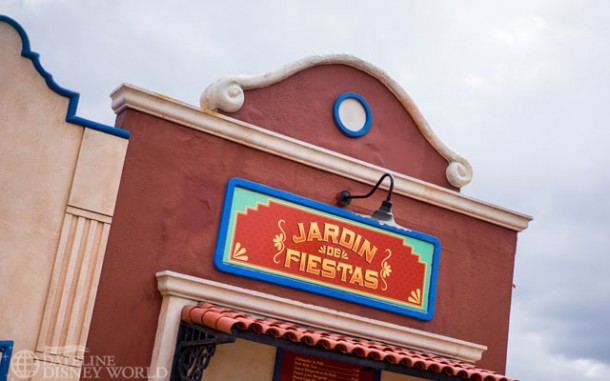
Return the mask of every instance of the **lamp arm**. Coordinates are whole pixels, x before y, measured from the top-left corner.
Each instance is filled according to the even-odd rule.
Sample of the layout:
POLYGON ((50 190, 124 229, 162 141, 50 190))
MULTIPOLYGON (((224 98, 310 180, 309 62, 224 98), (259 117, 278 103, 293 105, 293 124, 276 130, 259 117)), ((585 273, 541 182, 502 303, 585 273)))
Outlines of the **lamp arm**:
POLYGON ((390 180, 390 185, 386 199, 386 201, 390 202, 392 193, 393 192, 394 182, 393 176, 389 173, 386 173, 380 177, 380 178, 368 194, 364 195, 352 195, 348 190, 343 190, 338 196, 339 201, 342 205, 346 205, 350 203, 351 199, 358 198, 367 198, 371 196, 378 188, 382 182, 388 176, 390 180))

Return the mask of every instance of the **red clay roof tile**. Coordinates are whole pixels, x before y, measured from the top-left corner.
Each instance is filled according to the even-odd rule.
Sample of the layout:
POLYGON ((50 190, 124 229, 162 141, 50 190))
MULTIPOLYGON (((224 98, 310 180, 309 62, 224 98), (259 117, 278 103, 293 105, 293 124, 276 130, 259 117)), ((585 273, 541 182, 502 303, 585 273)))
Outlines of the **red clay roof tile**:
POLYGON ((252 316, 242 312, 220 307, 207 303, 202 303, 196 306, 185 306, 180 314, 183 322, 201 325, 229 334, 235 329, 245 331, 250 331, 262 335, 269 335, 276 338, 286 339, 296 343, 301 343, 309 346, 322 348, 326 350, 339 352, 373 360, 438 373, 442 373, 472 381, 517 381, 491 371, 479 368, 472 364, 454 359, 446 358, 433 354, 387 344, 305 327, 292 323, 269 318, 261 318, 252 316))

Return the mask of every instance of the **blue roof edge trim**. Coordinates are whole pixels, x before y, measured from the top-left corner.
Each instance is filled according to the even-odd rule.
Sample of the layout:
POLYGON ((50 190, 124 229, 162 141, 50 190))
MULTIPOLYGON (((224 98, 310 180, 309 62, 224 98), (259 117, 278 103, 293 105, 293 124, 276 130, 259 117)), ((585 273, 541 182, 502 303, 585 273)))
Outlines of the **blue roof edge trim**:
POLYGON ((5 22, 14 28, 20 36, 22 41, 22 47, 21 56, 30 59, 35 68, 44 79, 48 87, 56 93, 62 96, 69 98, 69 102, 66 115, 66 122, 74 124, 127 139, 130 137, 130 132, 126 130, 96 122, 80 117, 76 115, 80 94, 62 87, 55 82, 52 75, 43 68, 40 62, 40 54, 31 51, 29 39, 25 31, 18 22, 7 16, 0 14, 0 22, 5 22))

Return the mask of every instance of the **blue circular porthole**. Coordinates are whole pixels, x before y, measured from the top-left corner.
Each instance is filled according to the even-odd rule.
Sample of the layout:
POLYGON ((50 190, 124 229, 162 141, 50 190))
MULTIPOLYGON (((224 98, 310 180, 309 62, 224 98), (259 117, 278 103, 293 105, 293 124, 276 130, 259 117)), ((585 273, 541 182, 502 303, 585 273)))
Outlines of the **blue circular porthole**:
POLYGON ((369 106, 366 100, 358 94, 353 92, 347 92, 342 94, 335 100, 333 110, 335 122, 343 133, 351 137, 360 137, 367 133, 372 123, 372 114, 369 106))

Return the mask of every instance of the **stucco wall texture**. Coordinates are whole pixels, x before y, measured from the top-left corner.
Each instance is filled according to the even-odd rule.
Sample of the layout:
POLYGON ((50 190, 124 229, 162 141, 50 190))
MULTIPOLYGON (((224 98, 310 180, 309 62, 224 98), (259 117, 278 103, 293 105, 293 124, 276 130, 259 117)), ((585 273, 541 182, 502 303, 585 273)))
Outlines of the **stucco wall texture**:
MULTIPOLYGON (((42 67, 37 55, 31 51, 25 31, 14 21, 0 14, 0 291, 0 339, 14 341, 13 355, 33 361, 31 369, 34 377, 44 378, 47 371, 64 371, 76 379, 82 362, 82 353, 89 329, 90 315, 97 288, 97 281, 114 208, 127 143, 125 139, 67 121, 71 103, 76 109, 77 95, 59 87, 42 67)), ((10 373, 9 379, 19 378, 19 374, 10 373)))
MULTIPOLYGON (((505 228, 397 194, 392 197, 397 224, 437 237, 441 243, 435 316, 428 322, 331 298, 219 272, 212 263, 226 184, 232 176, 246 179, 332 205, 338 192, 347 188, 354 194, 366 194, 371 187, 345 178, 339 173, 330 173, 214 136, 128 108, 118 115, 117 126, 131 131, 131 136, 94 312, 88 346, 92 355, 114 355, 118 366, 149 366, 161 300, 156 287, 155 272, 170 270, 417 329, 489 346, 478 366, 504 372, 506 354, 514 259, 517 233, 505 228)), ((389 91, 374 79, 353 68, 335 65, 308 70, 274 86, 247 92, 245 108, 230 116, 442 186, 451 188, 444 177, 447 162, 435 152, 416 129, 408 114, 389 91), (373 111, 373 123, 370 133, 357 140, 343 135, 332 121, 332 102, 343 91, 356 91, 367 99, 373 111)), ((372 198, 351 203, 350 210, 369 215, 385 196, 385 191, 379 191, 372 198)))
POLYGON ((0 319, 0 330, 6 339, 15 340, 15 352, 24 349, 33 351, 37 340, 65 210, 84 129, 64 122, 68 100, 48 89, 44 79, 36 70, 29 59, 21 57, 22 41, 16 30, 9 24, 0 22, 0 111, 0 251, 1 255, 0 278, 1 300, 0 319))

